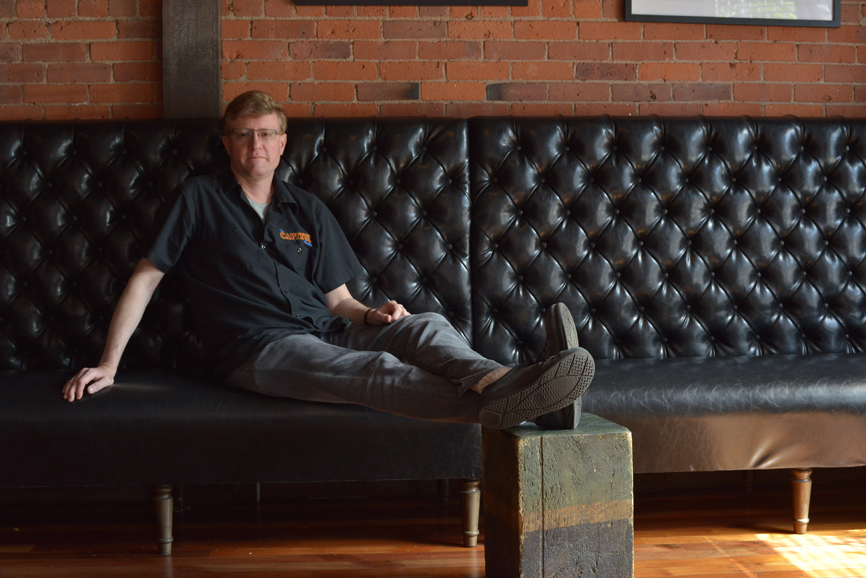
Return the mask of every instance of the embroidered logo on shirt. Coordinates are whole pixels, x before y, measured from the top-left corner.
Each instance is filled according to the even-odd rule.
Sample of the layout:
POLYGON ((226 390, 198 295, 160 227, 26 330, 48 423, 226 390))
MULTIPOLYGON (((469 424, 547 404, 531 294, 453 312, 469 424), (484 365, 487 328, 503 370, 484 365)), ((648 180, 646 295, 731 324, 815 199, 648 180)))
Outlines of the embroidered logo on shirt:
POLYGON ((301 232, 295 233, 286 233, 284 230, 280 229, 280 238, 286 240, 292 241, 296 241, 300 240, 305 244, 312 247, 311 238, 309 234, 301 232))

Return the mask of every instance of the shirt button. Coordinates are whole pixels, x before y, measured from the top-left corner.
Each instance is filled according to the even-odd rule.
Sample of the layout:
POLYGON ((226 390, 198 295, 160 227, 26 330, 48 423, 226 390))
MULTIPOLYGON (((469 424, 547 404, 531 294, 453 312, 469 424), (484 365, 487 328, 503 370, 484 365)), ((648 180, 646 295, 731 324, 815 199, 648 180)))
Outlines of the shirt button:
POLYGON ((303 249, 302 248, 298 248, 297 252, 300 253, 302 253, 303 249))
POLYGON ((299 318, 300 318, 300 314, 296 314, 296 317, 299 318))
POLYGON ((263 243, 259 246, 263 249, 267 248, 266 247, 264 243, 263 243))

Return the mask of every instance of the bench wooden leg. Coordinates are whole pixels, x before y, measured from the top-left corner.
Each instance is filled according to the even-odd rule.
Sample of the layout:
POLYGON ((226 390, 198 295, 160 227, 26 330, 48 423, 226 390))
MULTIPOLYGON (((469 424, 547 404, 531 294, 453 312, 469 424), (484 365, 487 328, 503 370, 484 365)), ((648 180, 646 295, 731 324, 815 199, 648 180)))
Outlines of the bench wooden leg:
POLYGON ((793 522, 795 534, 806 534, 809 521, 810 496, 811 492, 811 469, 791 469, 792 477, 791 483, 792 489, 794 518, 793 522))
POLYGON ((451 485, 449 479, 438 479, 438 493, 440 504, 442 508, 447 508, 450 502, 451 494, 451 485))
POLYGON ((157 539, 158 553, 161 555, 170 555, 173 541, 172 532, 173 509, 172 486, 156 486, 153 493, 157 524, 157 539))
POLYGON ((476 478, 469 478, 460 482, 460 492, 462 507, 463 541, 465 547, 476 547, 479 534, 479 521, 481 494, 480 491, 480 480, 476 478))

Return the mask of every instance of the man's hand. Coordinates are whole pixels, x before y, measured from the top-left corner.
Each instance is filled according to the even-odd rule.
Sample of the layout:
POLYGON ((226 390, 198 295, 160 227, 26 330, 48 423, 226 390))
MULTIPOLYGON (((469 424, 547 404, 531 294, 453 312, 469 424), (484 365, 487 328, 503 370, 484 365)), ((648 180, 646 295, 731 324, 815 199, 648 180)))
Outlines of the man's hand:
POLYGON ((71 402, 82 398, 85 391, 89 394, 93 394, 114 383, 114 378, 116 373, 116 369, 101 365, 94 368, 84 368, 78 372, 75 377, 69 380, 65 385, 63 389, 63 396, 66 400, 71 402))
POLYGON ((377 308, 370 311, 366 316, 366 324, 372 326, 379 326, 389 324, 411 314, 402 305, 392 300, 387 303, 377 308))

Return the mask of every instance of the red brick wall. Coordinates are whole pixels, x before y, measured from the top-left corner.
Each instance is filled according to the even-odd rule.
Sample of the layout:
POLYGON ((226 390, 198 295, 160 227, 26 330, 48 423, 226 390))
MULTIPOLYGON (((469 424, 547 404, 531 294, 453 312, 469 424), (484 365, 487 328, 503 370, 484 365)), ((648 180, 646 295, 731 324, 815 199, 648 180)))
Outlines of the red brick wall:
MULTIPOLYGON (((530 0, 529 7, 296 7, 288 0, 222 0, 223 99, 228 100, 246 89, 261 88, 283 101, 291 115, 389 115, 418 114, 463 116, 478 114, 781 114, 866 116, 866 0, 843 0, 841 29, 622 22, 623 0, 530 0)), ((160 0, 0 0, 0 118, 155 117, 161 116, 160 0)))

